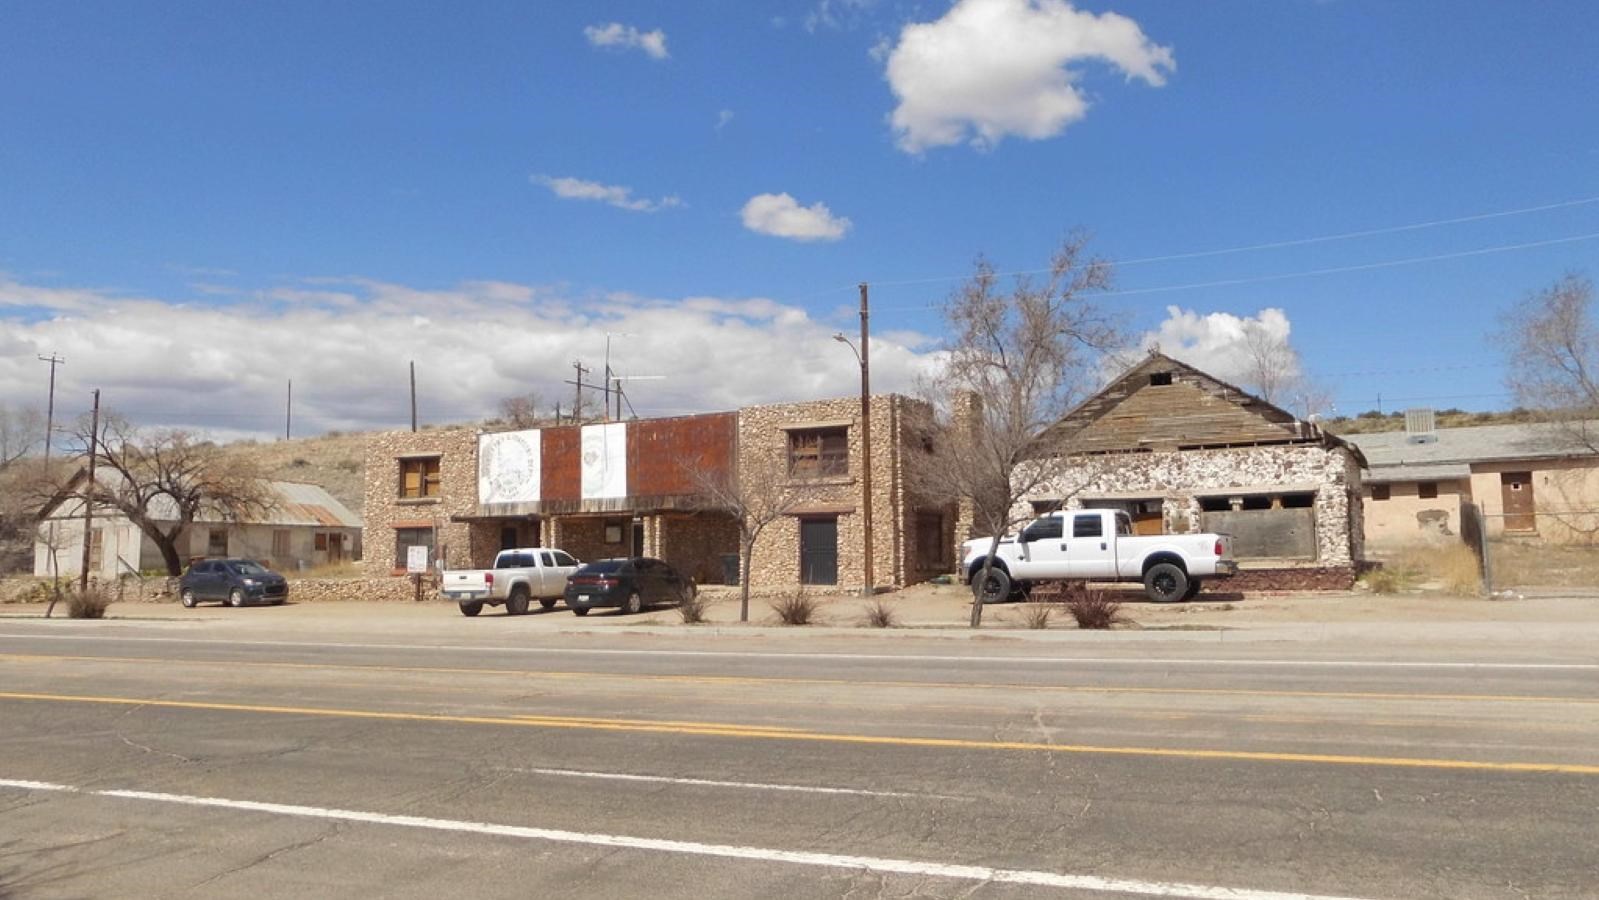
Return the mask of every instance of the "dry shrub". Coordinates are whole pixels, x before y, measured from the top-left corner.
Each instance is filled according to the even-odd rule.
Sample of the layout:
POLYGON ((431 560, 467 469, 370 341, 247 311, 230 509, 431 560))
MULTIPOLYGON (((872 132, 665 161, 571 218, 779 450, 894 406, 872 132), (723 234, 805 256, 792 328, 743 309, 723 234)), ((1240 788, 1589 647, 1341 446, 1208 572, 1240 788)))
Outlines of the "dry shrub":
POLYGON ((113 600, 111 594, 97 585, 90 585, 87 590, 72 589, 67 596, 67 610, 69 618, 80 619, 102 619, 113 600))
POLYGON ((1070 591, 1065 598, 1064 604, 1081 629, 1106 629, 1125 620, 1120 614, 1121 603, 1102 590, 1082 588, 1070 591))
POLYGON ((1441 543, 1406 547, 1388 554, 1383 566, 1366 574, 1365 583, 1376 594, 1394 594, 1410 589, 1437 590, 1460 596, 1475 596, 1481 593, 1482 588, 1480 563, 1474 551, 1463 543, 1441 543))
POLYGON ((678 604, 677 610, 683 623, 692 625, 705 623, 709 600, 696 589, 678 604))
POLYGON ((771 603, 771 607, 777 614, 782 624, 793 626, 803 626, 811 623, 819 604, 817 599, 800 588, 791 593, 771 603))
POLYGON ((1363 577, 1367 587, 1375 594, 1396 594, 1405 590, 1409 584, 1409 577, 1407 573, 1395 566, 1385 564, 1366 573, 1363 577))
POLYGON ((898 619, 897 614, 893 607, 882 600, 877 600, 866 607, 865 616, 865 623, 868 627, 881 628, 891 628, 898 626, 898 619))
POLYGON ((1039 630, 1046 629, 1053 613, 1052 605, 1044 603, 1031 603, 1023 607, 1022 620, 1028 629, 1039 630))

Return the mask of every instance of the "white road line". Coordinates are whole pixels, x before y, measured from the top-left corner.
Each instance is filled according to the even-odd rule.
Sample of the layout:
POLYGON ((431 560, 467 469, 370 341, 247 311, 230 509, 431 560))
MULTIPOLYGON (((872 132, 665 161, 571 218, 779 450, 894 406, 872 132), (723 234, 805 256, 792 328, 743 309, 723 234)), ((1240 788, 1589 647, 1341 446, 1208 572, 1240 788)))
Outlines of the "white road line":
POLYGON ((96 790, 30 781, 0 779, 0 787, 73 792, 78 794, 201 807, 222 808, 287 816, 452 832, 460 832, 572 844, 696 856, 984 882, 1018 884, 1078 891, 1110 892, 1149 897, 1178 897, 1199 900, 1355 900, 1351 898, 1290 892, 1265 891, 1173 882, 1161 882, 863 856, 854 856, 593 833, 328 808, 129 790, 96 790))
POLYGON ((875 797, 968 801, 972 799, 939 794, 878 791, 862 789, 728 781, 643 775, 627 773, 601 772, 548 768, 512 768, 511 771, 565 777, 702 786, 835 795, 853 795, 875 797))
POLYGON ((1439 661, 1254 659, 1116 657, 890 654, 724 651, 700 650, 470 646, 472 645, 242 640, 221 639, 0 633, 0 639, 51 640, 121 643, 131 642, 319 649, 446 651, 478 654, 495 653, 539 655, 672 657, 895 662, 919 662, 1048 665, 1075 664, 1146 666, 1213 666, 1319 668, 1599 671, 1599 663, 1547 663, 1439 661))

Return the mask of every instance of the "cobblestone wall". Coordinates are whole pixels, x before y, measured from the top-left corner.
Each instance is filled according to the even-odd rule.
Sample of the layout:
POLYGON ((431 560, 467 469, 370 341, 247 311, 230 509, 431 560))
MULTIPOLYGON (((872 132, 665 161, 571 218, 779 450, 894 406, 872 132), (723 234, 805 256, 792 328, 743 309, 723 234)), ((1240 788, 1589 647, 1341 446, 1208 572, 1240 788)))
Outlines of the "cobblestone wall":
POLYGON ((432 527, 435 532, 435 548, 448 568, 466 568, 497 549, 497 533, 491 528, 477 528, 451 521, 452 516, 471 516, 477 512, 477 433, 473 429, 455 428, 415 432, 403 431, 373 433, 366 440, 366 456, 363 572, 374 579, 404 571, 405 559, 396 559, 395 529, 399 527, 432 527), (404 457, 437 455, 440 460, 439 495, 431 498, 407 499, 400 498, 400 459, 404 457))

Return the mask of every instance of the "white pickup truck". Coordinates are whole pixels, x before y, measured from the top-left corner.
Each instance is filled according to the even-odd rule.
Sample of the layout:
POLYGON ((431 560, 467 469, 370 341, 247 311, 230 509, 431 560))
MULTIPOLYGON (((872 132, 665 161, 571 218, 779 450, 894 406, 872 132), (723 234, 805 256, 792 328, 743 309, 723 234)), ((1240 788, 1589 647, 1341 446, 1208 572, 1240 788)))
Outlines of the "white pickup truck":
POLYGON ((1063 510, 1038 518, 1016 535, 1002 536, 986 582, 981 576, 993 539, 981 538, 965 542, 962 571, 983 603, 1002 601, 1040 581, 1141 581, 1150 600, 1170 602, 1194 598, 1204 580, 1229 577, 1237 573, 1230 536, 1220 534, 1134 535, 1129 515, 1113 509, 1063 510))
POLYGON ((457 602, 462 613, 467 616, 477 616, 485 605, 505 605, 509 615, 521 615, 528 612, 530 601, 536 599, 544 609, 551 609, 564 594, 567 579, 580 566, 580 562, 565 552, 554 548, 524 548, 500 550, 490 570, 447 570, 443 573, 440 590, 442 595, 457 602))

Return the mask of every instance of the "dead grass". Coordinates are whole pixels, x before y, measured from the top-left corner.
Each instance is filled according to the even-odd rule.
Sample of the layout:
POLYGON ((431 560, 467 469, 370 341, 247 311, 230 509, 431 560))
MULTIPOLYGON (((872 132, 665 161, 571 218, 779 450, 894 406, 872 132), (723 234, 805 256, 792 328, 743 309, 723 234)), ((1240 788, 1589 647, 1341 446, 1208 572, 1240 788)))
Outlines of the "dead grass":
POLYGON ((1031 603, 1024 606, 1021 616, 1023 623, 1027 628, 1035 630, 1042 630, 1047 628, 1054 611, 1051 604, 1045 603, 1031 603))
POLYGON ((1068 591, 1064 603, 1065 607, 1075 620, 1080 629, 1107 629, 1125 620, 1120 614, 1121 604, 1105 591, 1096 589, 1081 588, 1068 591))
POLYGON ((819 599, 800 588, 774 601, 770 604, 782 624, 792 626, 804 626, 812 623, 819 604, 819 599))
POLYGON ((1379 594, 1395 594, 1410 590, 1440 592, 1457 596, 1479 596, 1482 591, 1480 565, 1474 552, 1462 542, 1436 545, 1420 545, 1402 548, 1382 554, 1383 567, 1367 572, 1363 579, 1370 590, 1379 594))
POLYGON ((224 452, 252 460, 266 477, 275 480, 313 483, 322 487, 354 513, 361 515, 364 507, 365 475, 365 433, 331 433, 322 436, 272 441, 244 441, 223 445, 224 452))
POLYGON ((1491 542, 1490 551, 1496 588, 1553 587, 1592 587, 1599 584, 1599 546, 1577 545, 1563 545, 1515 540, 1491 542))
POLYGON ((97 585, 92 584, 86 590, 80 591, 74 588, 66 597, 68 618, 79 619, 102 619, 114 597, 97 585))
POLYGON ((690 625, 701 624, 706 621, 709 602, 705 595, 694 589, 690 595, 679 603, 677 610, 682 622, 690 625))
POLYGON ((894 608, 884 601, 879 599, 870 604, 866 607, 864 620, 867 627, 882 628, 892 628, 898 626, 898 617, 894 608))

